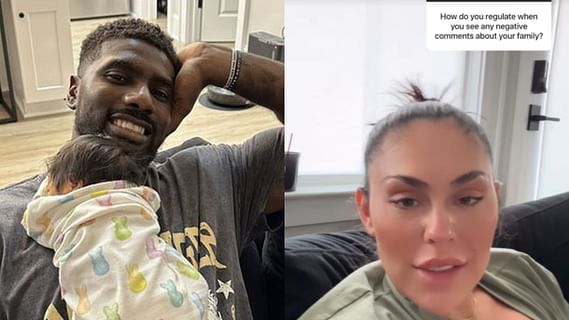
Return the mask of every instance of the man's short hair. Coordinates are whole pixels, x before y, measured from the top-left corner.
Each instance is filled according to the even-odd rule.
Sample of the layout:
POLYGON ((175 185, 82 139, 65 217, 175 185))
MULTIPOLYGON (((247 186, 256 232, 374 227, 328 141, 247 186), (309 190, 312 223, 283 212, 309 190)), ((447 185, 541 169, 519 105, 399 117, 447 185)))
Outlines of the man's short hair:
POLYGON ((144 41, 165 53, 167 57, 172 64, 176 73, 180 70, 180 63, 178 59, 172 43, 172 38, 169 36, 157 25, 141 19, 135 18, 127 18, 112 21, 99 26, 85 38, 82 43, 77 72, 81 77, 86 67, 98 58, 100 54, 102 45, 105 41, 119 39, 136 39, 144 41))

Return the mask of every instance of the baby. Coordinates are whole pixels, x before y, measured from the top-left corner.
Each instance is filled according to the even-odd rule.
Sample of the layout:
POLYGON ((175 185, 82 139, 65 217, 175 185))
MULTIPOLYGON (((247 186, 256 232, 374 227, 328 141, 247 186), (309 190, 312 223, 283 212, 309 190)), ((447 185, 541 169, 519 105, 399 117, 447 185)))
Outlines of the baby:
POLYGON ((207 283, 198 271, 180 254, 157 236, 160 230, 156 213, 160 205, 159 195, 153 189, 143 186, 148 160, 128 151, 128 146, 101 136, 85 135, 69 141, 48 163, 48 174, 25 211, 22 221, 28 235, 40 244, 55 251, 53 262, 58 269, 62 297, 78 319, 218 319, 214 298, 209 296, 207 283))

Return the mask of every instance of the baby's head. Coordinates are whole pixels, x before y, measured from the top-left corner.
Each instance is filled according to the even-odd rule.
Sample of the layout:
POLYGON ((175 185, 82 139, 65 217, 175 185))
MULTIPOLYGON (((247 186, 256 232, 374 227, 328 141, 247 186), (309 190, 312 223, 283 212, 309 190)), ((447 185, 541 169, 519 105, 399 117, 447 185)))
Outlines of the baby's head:
POLYGON ((119 180, 125 180, 139 185, 144 183, 147 166, 151 160, 147 156, 141 155, 131 150, 128 145, 107 137, 92 135, 82 135, 68 142, 52 157, 47 161, 49 183, 47 189, 48 195, 58 195, 68 193, 79 187, 106 181, 119 180))

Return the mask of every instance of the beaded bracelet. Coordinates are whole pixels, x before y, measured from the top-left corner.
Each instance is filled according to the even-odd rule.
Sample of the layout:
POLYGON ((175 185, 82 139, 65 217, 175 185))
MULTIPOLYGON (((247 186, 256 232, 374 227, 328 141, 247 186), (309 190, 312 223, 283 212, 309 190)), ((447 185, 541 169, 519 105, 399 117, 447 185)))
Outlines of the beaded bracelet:
POLYGON ((241 55, 241 51, 234 49, 232 52, 232 56, 230 73, 227 81, 224 87, 223 88, 231 91, 234 87, 237 81, 239 73, 241 66, 241 60, 242 62, 241 55))

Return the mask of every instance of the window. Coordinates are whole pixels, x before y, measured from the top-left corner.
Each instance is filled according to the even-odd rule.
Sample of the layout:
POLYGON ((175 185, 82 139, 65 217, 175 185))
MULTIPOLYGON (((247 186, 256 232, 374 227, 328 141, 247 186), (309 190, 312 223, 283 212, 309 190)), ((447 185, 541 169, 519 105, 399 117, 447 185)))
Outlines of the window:
POLYGON ((407 80, 418 81, 429 95, 438 96, 447 85, 452 84, 444 99, 460 107, 463 103, 463 90, 465 75, 466 53, 453 51, 427 51, 425 36, 425 3, 420 1, 402 0, 356 0, 346 1, 288 0, 285 7, 286 43, 286 120, 287 141, 291 133, 294 135, 291 150, 301 152, 299 165, 300 187, 303 181, 334 181, 326 178, 332 176, 356 176, 355 184, 360 183, 363 166, 363 154, 370 123, 375 122, 392 110, 397 101, 393 95, 399 85, 407 80))

